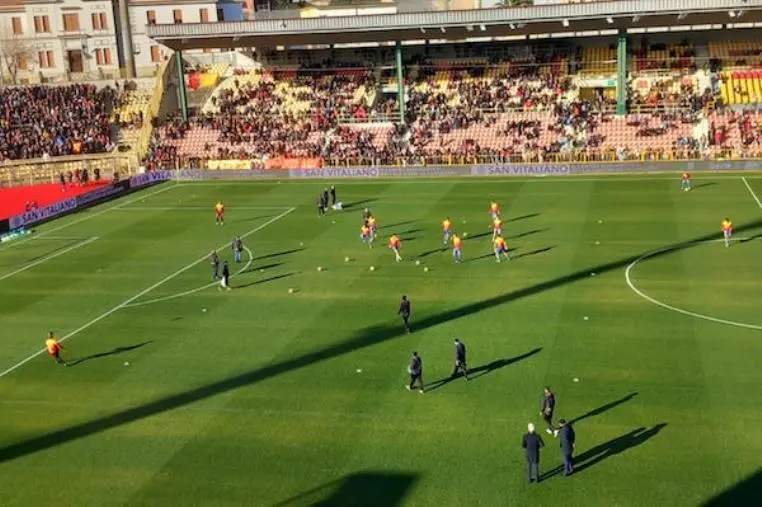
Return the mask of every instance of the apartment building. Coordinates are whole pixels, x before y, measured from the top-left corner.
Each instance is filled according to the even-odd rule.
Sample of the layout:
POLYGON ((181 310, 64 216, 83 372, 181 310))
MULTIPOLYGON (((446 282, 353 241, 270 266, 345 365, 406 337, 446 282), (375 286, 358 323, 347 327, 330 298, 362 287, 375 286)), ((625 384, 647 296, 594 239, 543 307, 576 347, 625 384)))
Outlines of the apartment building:
POLYGON ((0 59, 2 83, 14 83, 54 82, 69 79, 98 79, 118 77, 128 64, 130 53, 134 58, 137 76, 149 76, 172 53, 146 36, 145 25, 157 23, 195 23, 216 22, 220 17, 217 3, 213 0, 127 0, 130 36, 123 36, 121 19, 119 0, 0 0, 0 59))

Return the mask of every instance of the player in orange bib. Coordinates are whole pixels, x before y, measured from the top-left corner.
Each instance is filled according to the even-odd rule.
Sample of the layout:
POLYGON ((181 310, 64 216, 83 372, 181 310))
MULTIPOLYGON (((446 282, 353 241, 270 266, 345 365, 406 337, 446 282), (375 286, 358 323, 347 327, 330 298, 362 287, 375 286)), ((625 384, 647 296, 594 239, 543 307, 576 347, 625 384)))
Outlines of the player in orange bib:
POLYGON ((371 236, 371 241, 375 240, 375 239, 377 235, 377 225, 376 218, 372 215, 367 218, 367 226, 369 227, 371 236))
POLYGON ((721 223, 724 239, 725 246, 729 248, 733 229, 733 225, 730 219, 726 217, 721 223))
POLYGON ((503 222, 499 217, 494 219, 493 220, 492 224, 493 234, 493 241, 498 237, 502 235, 502 230, 503 222))
POLYGON ((456 234, 452 235, 453 251, 453 258, 455 263, 461 263, 462 259, 462 239, 456 234))
POLYGON ((498 236, 493 240, 494 246, 494 251, 497 262, 501 262, 501 254, 506 260, 510 260, 506 243, 502 236, 498 236))
POLYGON ((491 215, 493 220, 498 219, 500 216, 500 210, 499 205, 496 201, 492 201, 490 205, 490 209, 491 215))
POLYGON ((445 217, 442 222, 443 238, 443 244, 447 245, 452 235, 452 223, 449 218, 450 217, 445 217))
POLYGON ((216 221, 217 225, 224 225, 224 216, 225 208, 224 204, 220 201, 218 201, 215 206, 216 221))
POLYGON ((400 254, 401 242, 399 236, 395 233, 389 238, 388 247, 394 252, 395 256, 396 262, 402 261, 402 258, 400 254))
POLYGON ((683 172, 681 176, 681 190, 686 191, 686 192, 691 190, 692 186, 691 185, 691 177, 690 173, 686 172, 683 172))
POLYGON ((49 355, 59 364, 68 365, 66 361, 59 355, 63 347, 55 338, 54 334, 51 330, 48 335, 48 337, 45 342, 46 349, 49 355))
POLYGON ((372 248, 372 238, 371 234, 370 229, 367 225, 363 225, 361 228, 361 235, 360 237, 361 241, 369 246, 369 248, 372 248))

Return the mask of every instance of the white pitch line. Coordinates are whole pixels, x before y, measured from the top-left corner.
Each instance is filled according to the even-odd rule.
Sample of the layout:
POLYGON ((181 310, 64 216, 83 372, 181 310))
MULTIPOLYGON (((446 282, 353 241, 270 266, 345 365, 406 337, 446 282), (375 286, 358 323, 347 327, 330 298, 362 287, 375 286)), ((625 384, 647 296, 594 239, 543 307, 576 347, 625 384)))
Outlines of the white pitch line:
MULTIPOLYGON (((220 284, 216 281, 196 288, 179 293, 153 299, 132 303, 124 306, 124 308, 132 308, 175 299, 196 293, 220 284)), ((252 251, 246 247, 244 247, 249 256, 247 263, 237 271, 230 276, 232 278, 246 271, 250 267, 254 260, 252 251)))
MULTIPOLYGON (((673 306, 658 300, 646 294, 636 287, 631 278, 631 271, 638 263, 662 252, 669 250, 668 246, 667 248, 656 250, 642 255, 627 266, 625 273, 625 279, 629 288, 642 298, 655 305, 668 310, 688 316, 720 324, 755 330, 762 330, 762 325, 757 325, 734 321, 718 318, 684 309, 673 306)), ((708 240, 701 243, 719 243, 725 241, 720 239, 718 240, 708 240)), ((738 238, 734 241, 743 241, 747 239, 738 238)))
POLYGON ((762 203, 748 182, 746 178, 747 177, 742 177, 742 179, 745 185, 760 208, 762 208, 762 203))
POLYGON ((2 281, 25 271, 43 263, 65 254, 71 251, 86 245, 94 241, 99 239, 99 237, 91 237, 69 247, 37 260, 5 275, 0 276, 0 281, 2 281))
POLYGON ((104 214, 124 207, 147 198, 157 195, 182 185, 176 184, 168 184, 155 191, 115 205, 99 211, 95 213, 86 215, 76 220, 62 224, 54 228, 37 233, 15 242, 9 243, 9 247, 17 246, 26 242, 40 238, 61 230, 104 214))
MULTIPOLYGON (((196 260, 171 274, 135 295, 131 297, 64 336, 58 341, 62 343, 86 329, 106 318, 162 285, 195 266, 208 258, 205 254, 204 256, 196 260)), ((22 360, 0 373, 0 378, 4 377, 45 352, 46 349, 41 349, 22 360)), ((242 239, 263 229, 296 209, 292 207, 255 228, 242 235, 242 239)), ((224 248, 229 243, 225 243, 216 249, 224 248)))
MULTIPOLYGON (((123 209, 123 211, 212 211, 211 206, 155 206, 157 207, 131 206, 133 207, 123 209)), ((228 211, 243 210, 281 210, 286 209, 289 207, 281 206, 238 206, 228 205, 228 211)))

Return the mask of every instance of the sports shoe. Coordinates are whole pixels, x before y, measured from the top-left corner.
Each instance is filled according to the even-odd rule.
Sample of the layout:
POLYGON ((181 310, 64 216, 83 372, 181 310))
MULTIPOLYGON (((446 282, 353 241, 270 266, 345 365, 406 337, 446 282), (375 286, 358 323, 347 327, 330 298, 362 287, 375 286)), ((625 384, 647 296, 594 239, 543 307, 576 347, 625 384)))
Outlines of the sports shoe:
POLYGON ((559 431, 558 429, 557 429, 553 431, 553 435, 554 437, 558 437, 559 431))
POLYGON ((545 430, 547 431, 546 432, 549 434, 553 434, 553 430, 552 432, 549 428, 545 430))
POLYGON ((405 388, 409 391, 411 390, 409 385, 405 385, 405 388))

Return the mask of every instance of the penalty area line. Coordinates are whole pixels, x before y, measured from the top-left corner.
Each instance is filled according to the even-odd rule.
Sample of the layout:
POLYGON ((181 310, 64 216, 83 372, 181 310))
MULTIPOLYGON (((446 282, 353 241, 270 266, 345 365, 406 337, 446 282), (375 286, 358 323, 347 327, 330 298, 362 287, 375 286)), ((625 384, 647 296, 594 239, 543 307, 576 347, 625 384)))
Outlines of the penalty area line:
POLYGON ((26 271, 36 266, 44 263, 65 254, 95 241, 100 238, 96 236, 84 240, 69 247, 42 258, 35 261, 11 272, 0 276, 0 282, 11 277, 26 271))
MULTIPOLYGON (((208 258, 208 254, 205 255, 169 275, 147 288, 134 295, 95 318, 89 321, 62 337, 58 342, 62 343, 66 341, 108 317, 169 281, 199 264, 208 258)), ((0 378, 6 376, 30 361, 43 354, 47 349, 41 349, 18 362, 4 371, 0 372, 0 378)), ((251 235, 261 230, 295 210, 297 208, 292 207, 242 235, 242 239, 251 235)), ((221 249, 228 245, 227 242, 216 249, 221 249)))
MULTIPOLYGON (((205 290, 219 284, 221 282, 215 281, 202 286, 189 290, 175 294, 148 300, 135 302, 124 306, 124 308, 133 308, 143 306, 179 298, 205 290)), ((249 258, 246 264, 241 268, 231 275, 231 279, 246 271, 252 264, 254 259, 253 254, 249 248, 245 247, 243 248, 248 254, 249 258)))
POLYGON ((762 202, 756 194, 748 182, 746 178, 747 177, 743 177, 741 178, 745 185, 748 190, 749 191, 759 207, 762 208, 762 202))

